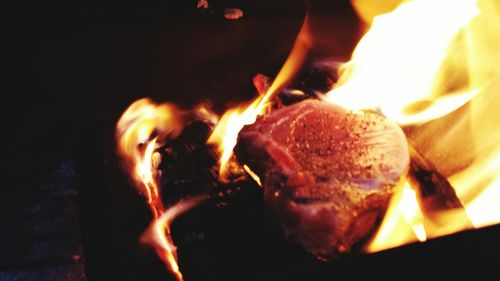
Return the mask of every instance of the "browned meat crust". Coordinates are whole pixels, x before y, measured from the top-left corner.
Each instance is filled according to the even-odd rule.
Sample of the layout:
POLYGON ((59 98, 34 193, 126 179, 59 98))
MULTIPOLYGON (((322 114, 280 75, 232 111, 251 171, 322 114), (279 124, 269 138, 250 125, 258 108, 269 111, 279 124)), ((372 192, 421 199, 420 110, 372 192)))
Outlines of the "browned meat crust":
POLYGON ((353 245, 371 233, 386 210, 390 199, 398 182, 408 169, 409 161, 408 147, 403 132, 396 124, 374 113, 355 113, 322 101, 308 100, 275 111, 259 119, 253 124, 245 127, 240 133, 235 151, 238 161, 247 165, 259 175, 265 190, 265 200, 271 215, 280 226, 287 238, 302 245, 305 249, 321 258, 330 258, 349 251, 353 245))

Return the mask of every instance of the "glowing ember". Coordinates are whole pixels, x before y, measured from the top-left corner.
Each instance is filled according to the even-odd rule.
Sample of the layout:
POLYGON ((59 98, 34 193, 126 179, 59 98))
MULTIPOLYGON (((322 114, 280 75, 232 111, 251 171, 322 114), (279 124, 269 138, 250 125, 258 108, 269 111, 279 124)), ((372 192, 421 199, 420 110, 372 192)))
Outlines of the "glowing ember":
POLYGON ((198 0, 197 4, 197 8, 207 9, 209 8, 209 4, 207 0, 198 0))
POLYGON ((243 17, 244 15, 243 11, 241 9, 235 8, 226 8, 224 11, 224 17, 227 19, 231 20, 235 20, 243 17))
POLYGON ((262 187, 262 184, 260 179, 247 165, 243 165, 243 167, 245 170, 256 183, 261 187, 262 187))

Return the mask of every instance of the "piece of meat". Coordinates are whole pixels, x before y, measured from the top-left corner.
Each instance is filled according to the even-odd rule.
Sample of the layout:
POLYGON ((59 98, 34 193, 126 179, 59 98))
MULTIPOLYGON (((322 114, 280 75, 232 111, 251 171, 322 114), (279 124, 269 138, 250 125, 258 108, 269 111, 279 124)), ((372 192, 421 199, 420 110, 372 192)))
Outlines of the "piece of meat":
POLYGON ((265 201, 270 213, 281 228, 288 239, 302 245, 306 250, 323 259, 328 259, 342 253, 348 252, 355 243, 371 234, 386 211, 390 199, 398 183, 408 170, 409 162, 408 146, 403 132, 396 124, 374 113, 355 113, 323 101, 308 100, 280 109, 258 119, 254 124, 245 126, 239 135, 235 153, 239 162, 247 165, 260 177, 264 190, 265 201))

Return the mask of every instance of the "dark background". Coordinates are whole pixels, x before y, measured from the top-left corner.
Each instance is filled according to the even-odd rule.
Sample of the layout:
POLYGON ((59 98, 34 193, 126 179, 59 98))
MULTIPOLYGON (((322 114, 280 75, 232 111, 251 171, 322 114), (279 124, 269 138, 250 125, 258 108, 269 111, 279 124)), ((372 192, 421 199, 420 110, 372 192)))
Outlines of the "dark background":
MULTIPOLYGON (((17 3, 9 10, 7 31, 4 35, 6 75, 2 111, 5 115, 4 127, 7 143, 4 148, 8 166, 4 176, 2 213, 7 217, 26 202, 26 196, 36 190, 62 162, 74 162, 78 178, 80 219, 85 256, 87 279, 92 280, 164 280, 170 276, 151 252, 139 246, 137 240, 148 223, 148 210, 120 169, 114 146, 114 127, 120 115, 132 101, 142 97, 150 97, 159 102, 173 101, 187 108, 201 101, 210 100, 217 111, 222 112, 227 106, 253 97, 252 77, 259 72, 273 77, 285 60, 301 25, 306 9, 302 1, 269 0, 257 1, 209 1, 209 10, 196 9, 196 1, 166 0, 154 3, 139 1, 44 1, 17 3), (246 14, 242 19, 231 21, 223 18, 223 9, 238 7, 246 14)), ((416 267, 421 272, 440 269, 446 274, 454 271, 455 264, 489 268, 489 263, 498 264, 498 243, 490 243, 498 234, 498 227, 477 233, 461 234, 458 238, 429 243, 425 248, 412 247, 376 256, 375 262, 368 257, 349 258, 331 266, 315 265, 311 267, 282 269, 267 275, 261 272, 254 278, 246 276, 243 280, 323 279, 325 275, 362 276, 365 271, 358 271, 357 267, 364 267, 384 275, 380 269, 407 258, 409 262, 405 269, 416 267)), ((309 1, 308 5, 315 16, 314 30, 318 37, 317 56, 346 59, 359 36, 360 23, 346 1, 309 1)))

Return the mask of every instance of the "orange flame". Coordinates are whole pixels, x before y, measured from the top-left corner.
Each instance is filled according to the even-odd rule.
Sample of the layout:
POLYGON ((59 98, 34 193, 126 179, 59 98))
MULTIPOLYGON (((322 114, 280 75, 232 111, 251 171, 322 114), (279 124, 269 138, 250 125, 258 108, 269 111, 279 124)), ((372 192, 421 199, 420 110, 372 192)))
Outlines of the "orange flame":
POLYGON ((418 241, 424 242, 427 238, 427 235, 424 227, 423 214, 419 207, 415 191, 413 190, 408 181, 405 181, 402 187, 394 194, 389 207, 387 211, 387 215, 379 229, 377 234, 366 247, 367 252, 374 252, 383 249, 397 246, 411 242, 418 241))
POLYGON ((174 105, 170 104, 155 105, 150 99, 140 99, 129 106, 118 121, 116 129, 116 137, 118 144, 118 153, 124 159, 128 169, 138 188, 146 197, 155 218, 163 211, 163 205, 159 196, 158 186, 154 175, 155 171, 152 165, 158 138, 153 136, 154 133, 158 136, 176 135, 180 132, 182 125, 180 118, 180 112, 174 105))
MULTIPOLYGON (((178 267, 175 247, 170 236, 170 223, 179 214, 191 208, 201 201, 199 198, 180 202, 165 211, 159 193, 159 187, 155 178, 154 159, 158 140, 162 140, 167 136, 174 136, 178 135, 183 126, 182 114, 174 105, 166 103, 160 105, 156 105, 148 99, 142 99, 135 102, 124 112, 117 125, 116 132, 116 138, 118 142, 118 151, 127 165, 130 173, 140 191, 146 195, 148 203, 154 215, 154 219, 150 227, 141 240, 155 247, 158 254, 178 280, 182 280, 182 275, 178 267), (145 146, 145 150, 140 148, 145 146)), ((247 106, 240 106, 226 111, 220 120, 206 105, 200 105, 195 108, 192 113, 213 125, 217 124, 207 142, 218 146, 220 154, 220 179, 225 180, 228 174, 228 169, 227 165, 232 155, 232 151, 236 143, 238 134, 244 126, 255 122, 257 116, 264 113, 268 110, 271 98, 293 77, 304 60, 308 49, 312 43, 308 28, 307 16, 294 44, 291 54, 274 81, 264 95, 258 97, 247 106)), ((260 180, 247 166, 245 170, 260 184, 260 180)))
MULTIPOLYGON (((437 214, 428 214, 419 204, 418 196, 408 179, 404 180, 392 200, 385 218, 366 250, 372 252, 416 241, 421 241, 467 228, 469 219, 475 228, 500 223, 500 208, 497 202, 500 197, 500 134, 497 122, 500 118, 500 100, 496 96, 500 89, 500 33, 496 29, 500 24, 500 4, 493 0, 384 0, 384 9, 373 9, 370 1, 352 0, 357 12, 368 22, 372 22, 372 27, 361 40, 353 53, 351 61, 344 65, 337 86, 324 96, 325 100, 354 110, 371 109, 377 110, 402 125, 412 129, 409 137, 417 149, 445 175, 465 207, 467 222, 454 210, 441 211, 437 214), (393 11, 373 17, 394 7, 393 11), (438 226, 435 221, 446 221, 438 226)), ((177 264, 176 250, 170 235, 170 223, 178 215, 199 203, 200 199, 182 201, 167 210, 163 209, 155 173, 155 150, 167 136, 176 136, 184 126, 183 113, 171 104, 156 105, 144 98, 131 105, 118 122, 116 134, 120 154, 124 159, 140 191, 146 196, 155 219, 141 240, 154 246, 158 253, 179 281, 183 279, 177 264)), ((269 88, 250 103, 227 110, 220 119, 207 108, 202 105, 193 111, 215 126, 208 143, 217 145, 220 153, 220 180, 228 179, 228 167, 238 134, 245 125, 252 124, 258 116, 267 112, 273 98, 296 74, 313 44, 308 18, 306 17, 289 57, 269 88)), ((248 167, 244 167, 252 178, 260 184, 260 180, 248 167)))
POLYGON ((173 220, 179 215, 191 209, 205 199, 205 197, 196 197, 180 201, 165 211, 158 219, 154 220, 150 227, 143 235, 141 239, 141 242, 148 244, 154 247, 158 255, 165 263, 178 280, 183 280, 183 276, 178 266, 177 259, 177 250, 172 240, 170 226, 173 220))
POLYGON ((256 121, 257 116, 263 113, 267 109, 268 104, 263 102, 264 98, 261 96, 256 99, 249 105, 227 110, 218 123, 207 142, 210 144, 217 144, 220 154, 219 164, 220 162, 219 174, 221 179, 225 180, 228 174, 228 163, 232 155, 234 146, 236 145, 238 134, 245 125, 251 124, 256 121))
POLYGON ((388 117, 397 121, 401 124, 407 124, 423 122, 443 116, 468 102, 477 93, 476 89, 462 89, 452 92, 444 92, 448 88, 438 89, 440 85, 436 78, 451 47, 450 45, 457 34, 478 12, 474 0, 443 0, 437 1, 418 0, 405 2, 392 12, 376 17, 371 28, 360 41, 354 51, 350 62, 345 65, 337 87, 325 96, 328 101, 353 109, 378 109, 388 117), (414 113, 406 113, 411 106, 425 108, 414 113))
POLYGON ((250 169, 247 165, 243 165, 244 170, 245 170, 252 179, 261 187, 263 187, 260 179, 257 174, 250 169))
POLYGON ((219 161, 220 165, 219 173, 222 180, 226 180, 228 173, 228 163, 233 153, 233 149, 237 141, 238 134, 244 126, 254 123, 258 116, 265 113, 269 108, 272 97, 282 89, 293 77, 298 72, 299 68, 305 59, 308 51, 312 45, 312 39, 309 28, 309 21, 307 15, 306 17, 289 56, 280 71, 271 85, 264 95, 258 97, 249 104, 230 109, 225 112, 210 137, 208 143, 217 145, 221 156, 219 161))
POLYGON ((500 32, 494 28, 500 25, 500 4, 492 0, 443 0, 385 1, 386 6, 376 10, 370 1, 352 0, 356 10, 365 20, 374 23, 354 50, 351 61, 344 65, 339 81, 335 88, 325 95, 325 100, 354 110, 375 109, 404 126, 412 125, 412 133, 410 137, 417 148, 446 175, 464 206, 468 218, 455 209, 443 211, 437 214, 428 214, 420 208, 416 195, 409 182, 405 182, 392 201, 382 225, 366 249, 371 252, 447 234, 467 228, 469 219, 475 228, 500 222, 500 206, 496 203, 500 197, 500 134, 495 120, 500 120, 500 103, 496 93, 500 90, 500 53, 496 47, 500 42, 500 32), (374 17, 388 7, 394 6, 397 2, 402 2, 393 11, 374 17), (436 225, 436 221, 445 223, 436 225))
MULTIPOLYGON (((201 202, 201 197, 181 201, 165 210, 160 195, 156 174, 156 170, 160 155, 155 152, 160 140, 163 140, 169 136, 177 136, 184 125, 182 114, 174 105, 166 103, 158 105, 147 99, 140 99, 132 104, 123 114, 117 124, 116 131, 116 137, 118 145, 118 153, 123 159, 131 176, 140 192, 146 196, 148 204, 153 214, 153 221, 148 231, 145 232, 141 239, 142 242, 149 244, 155 248, 159 256, 179 281, 183 280, 182 274, 179 269, 177 261, 176 248, 173 243, 170 233, 170 224, 176 217, 201 202)), ((198 110, 200 114, 209 115, 209 111, 201 106, 198 110)))

